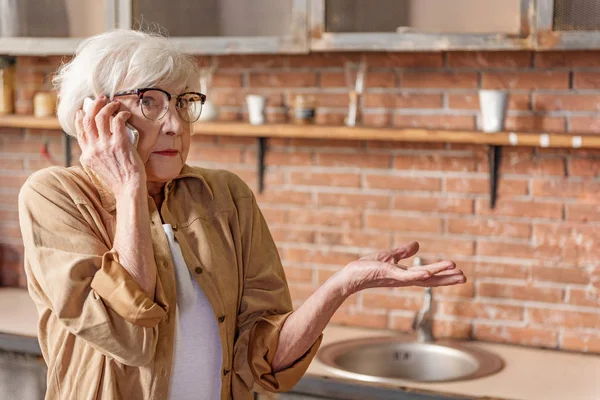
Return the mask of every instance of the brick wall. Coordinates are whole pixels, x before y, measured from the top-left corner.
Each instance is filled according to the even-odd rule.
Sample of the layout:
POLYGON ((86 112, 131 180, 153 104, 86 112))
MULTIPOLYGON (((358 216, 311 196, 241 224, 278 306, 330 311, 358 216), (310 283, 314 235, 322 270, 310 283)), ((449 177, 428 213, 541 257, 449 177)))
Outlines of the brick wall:
MULTIPOLYGON (((413 240, 421 242, 421 255, 427 263, 446 257, 455 260, 470 278, 466 285, 433 290, 436 301, 434 334, 600 353, 600 151, 505 148, 496 210, 489 210, 487 151, 486 146, 298 139, 271 139, 267 157, 266 190, 258 199, 281 252, 295 305, 301 304, 323 281, 358 256, 413 240)), ((599 133, 600 52, 498 53, 453 53, 375 53, 365 55, 370 68, 363 104, 366 124, 379 125, 469 129, 477 127, 477 89, 504 87, 512 92, 507 127, 516 130, 599 133)), ((217 67, 214 89, 208 94, 220 107, 222 120, 247 119, 243 104, 246 93, 264 93, 269 96, 268 121, 286 121, 286 108, 296 92, 319 94, 318 123, 342 123, 348 101, 343 62, 360 60, 359 53, 333 53, 303 56, 225 56, 201 60, 217 67)), ((60 133, 1 129, 0 134, 0 214, 0 233, 4 262, 2 277, 4 285, 23 285, 16 207, 17 190, 29 173, 53 162, 39 154, 45 142, 55 163, 63 162, 60 133)), ((333 318, 338 323, 409 331, 415 312, 422 303, 422 289, 367 290, 350 298, 333 318)), ((254 138, 194 136, 190 164, 230 169, 256 188, 256 150, 254 138)), ((19 111, 31 112, 30 96, 56 66, 57 58, 19 58, 19 111)))

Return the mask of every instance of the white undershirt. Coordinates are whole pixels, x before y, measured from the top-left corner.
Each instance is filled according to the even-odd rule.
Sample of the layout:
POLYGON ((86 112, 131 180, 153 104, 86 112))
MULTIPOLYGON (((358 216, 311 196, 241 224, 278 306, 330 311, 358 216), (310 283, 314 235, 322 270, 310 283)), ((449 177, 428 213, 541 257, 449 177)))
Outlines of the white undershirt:
POLYGON ((163 228, 166 234, 169 244, 175 269, 177 289, 176 321, 174 355, 169 400, 189 400, 220 399, 221 385, 222 351, 218 325, 211 305, 204 293, 189 271, 170 224, 163 224, 163 228))

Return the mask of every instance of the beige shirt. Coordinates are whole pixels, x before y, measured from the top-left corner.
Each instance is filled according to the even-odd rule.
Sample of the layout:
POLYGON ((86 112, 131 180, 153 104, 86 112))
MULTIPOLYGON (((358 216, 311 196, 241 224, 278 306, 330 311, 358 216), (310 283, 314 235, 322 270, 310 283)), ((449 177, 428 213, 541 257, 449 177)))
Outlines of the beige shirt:
POLYGON ((25 265, 29 292, 36 304, 39 316, 39 339, 44 358, 48 366, 48 388, 46 399, 158 399, 167 399, 173 358, 176 291, 174 268, 162 222, 172 225, 190 271, 210 301, 219 327, 223 362, 221 399, 252 399, 251 390, 285 391, 293 387, 305 372, 321 341, 317 340, 308 352, 287 369, 274 373, 271 368, 281 327, 292 310, 292 304, 278 252, 251 190, 238 176, 226 171, 197 168, 185 165, 179 176, 165 185, 165 197, 160 214, 151 198, 149 202, 153 246, 158 275, 154 299, 149 298, 120 264, 118 255, 112 251, 115 228, 115 198, 92 173, 79 167, 54 167, 39 171, 28 179, 19 194, 19 215, 25 250, 25 265))

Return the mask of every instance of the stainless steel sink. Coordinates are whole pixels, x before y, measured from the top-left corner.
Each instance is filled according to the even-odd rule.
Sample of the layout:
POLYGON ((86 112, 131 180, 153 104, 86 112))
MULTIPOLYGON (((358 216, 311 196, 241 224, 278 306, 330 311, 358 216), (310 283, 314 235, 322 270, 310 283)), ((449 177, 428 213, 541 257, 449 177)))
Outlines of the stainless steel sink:
POLYGON ((395 384, 399 384, 398 380, 406 380, 422 382, 442 382, 474 379, 493 374, 501 370, 504 365, 503 361, 496 355, 481 349, 469 342, 453 341, 417 342, 397 336, 359 339, 339 342, 324 346, 317 354, 317 358, 332 372, 343 377, 365 381, 395 384))

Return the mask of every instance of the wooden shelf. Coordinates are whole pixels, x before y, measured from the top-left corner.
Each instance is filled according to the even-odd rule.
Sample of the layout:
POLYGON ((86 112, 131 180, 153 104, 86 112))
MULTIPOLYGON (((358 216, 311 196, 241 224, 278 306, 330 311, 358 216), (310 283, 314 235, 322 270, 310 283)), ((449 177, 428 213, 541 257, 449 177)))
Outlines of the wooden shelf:
MULTIPOLYGON (((278 124, 252 125, 243 122, 199 122, 194 125, 194 135, 212 135, 258 137, 303 138, 352 140, 381 140, 415 142, 439 142, 507 146, 519 146, 565 148, 600 148, 600 135, 580 135, 556 133, 535 133, 513 132, 487 133, 476 131, 459 131, 412 128, 349 127, 341 126, 278 124)), ((0 116, 0 127, 10 127, 34 129, 61 129, 56 118, 36 118, 32 116, 0 116)))

